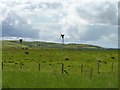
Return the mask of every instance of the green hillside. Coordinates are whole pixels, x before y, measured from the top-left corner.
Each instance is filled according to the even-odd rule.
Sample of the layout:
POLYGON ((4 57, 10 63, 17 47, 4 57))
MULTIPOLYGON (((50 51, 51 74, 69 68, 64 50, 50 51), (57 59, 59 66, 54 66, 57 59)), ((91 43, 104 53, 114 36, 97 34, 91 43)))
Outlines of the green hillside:
POLYGON ((22 44, 17 41, 2 41, 2 62, 1 66, 2 72, 2 88, 117 88, 118 86, 118 50, 116 49, 110 49, 112 50, 102 48, 102 47, 84 44, 67 44, 63 45, 59 43, 41 42, 23 42, 22 44))
POLYGON ((21 47, 25 48, 23 47, 36 48, 57 48, 72 49, 105 49, 99 46, 90 45, 86 44, 64 44, 64 45, 60 43, 45 42, 37 42, 39 41, 29 42, 25 41, 22 43, 21 43, 18 41, 9 41, 6 40, 2 41, 2 47, 5 48, 12 47, 17 48, 21 47))

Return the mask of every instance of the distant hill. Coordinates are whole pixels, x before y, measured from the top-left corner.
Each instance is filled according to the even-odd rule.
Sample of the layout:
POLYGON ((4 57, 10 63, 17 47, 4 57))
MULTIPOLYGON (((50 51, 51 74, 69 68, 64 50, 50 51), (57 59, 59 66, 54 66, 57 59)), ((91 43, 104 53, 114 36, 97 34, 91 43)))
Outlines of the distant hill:
POLYGON ((3 40, 2 43, 2 47, 5 48, 15 47, 16 48, 22 47, 25 48, 23 47, 36 48, 56 48, 60 49, 58 48, 71 49, 106 49, 104 48, 99 46, 84 44, 64 44, 64 45, 60 43, 45 42, 40 42, 36 41, 30 42, 25 41, 22 43, 21 43, 18 41, 3 40))

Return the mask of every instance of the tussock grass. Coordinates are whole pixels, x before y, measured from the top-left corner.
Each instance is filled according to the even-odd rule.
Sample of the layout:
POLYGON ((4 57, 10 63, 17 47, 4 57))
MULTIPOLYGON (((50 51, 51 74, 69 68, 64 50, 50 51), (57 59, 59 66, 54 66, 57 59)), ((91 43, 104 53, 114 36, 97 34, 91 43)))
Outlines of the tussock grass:
MULTIPOLYGON (((18 46, 13 46, 16 45, 16 42, 9 42, 9 43, 8 47, 4 42, 4 45, 2 55, 2 61, 4 65, 3 70, 3 79, 2 77, 3 83, 3 88, 117 88, 118 86, 118 50, 95 49, 85 49, 81 50, 77 49, 71 49, 51 48, 50 48, 29 47, 26 42, 21 47, 19 43, 17 43, 18 46), (64 63, 64 69, 69 73, 67 74, 62 74, 61 67, 61 63, 64 63), (99 69, 100 73, 98 74, 97 66, 98 60, 101 60, 99 69), (92 76, 90 79, 90 70, 91 66, 93 70, 92 76), (83 72, 81 75, 81 69, 80 65, 83 64, 83 72), (65 60, 66 56, 70 60, 65 60), (20 63, 22 64, 22 68, 20 68, 20 63), (112 69, 112 61, 113 63, 113 72, 112 69), (22 49, 23 47, 24 47, 29 49, 22 49), (25 52, 27 52, 30 54, 25 54, 25 52), (110 58, 114 56, 114 59, 110 58), (39 63, 40 65, 40 71, 39 68, 39 63), (107 62, 107 64, 105 63, 103 62, 107 62)), ((36 45, 36 42, 32 44, 36 45)))

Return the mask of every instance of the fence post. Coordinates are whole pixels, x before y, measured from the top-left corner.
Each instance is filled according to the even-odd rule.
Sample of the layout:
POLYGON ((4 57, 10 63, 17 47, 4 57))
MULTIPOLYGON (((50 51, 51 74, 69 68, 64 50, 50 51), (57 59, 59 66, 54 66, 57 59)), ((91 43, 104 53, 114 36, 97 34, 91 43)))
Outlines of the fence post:
POLYGON ((90 70, 90 74, 89 78, 91 79, 93 74, 93 70, 91 66, 90 70))
POLYGON ((83 72, 83 64, 81 64, 81 75, 83 72))
POLYGON ((64 64, 62 62, 62 75, 64 71, 64 64))
POLYGON ((2 63, 2 70, 3 68, 3 61, 2 63))
POLYGON ((113 70, 114 64, 112 60, 112 72, 113 70))
POLYGON ((69 73, 65 70, 64 69, 64 64, 62 62, 62 69, 61 67, 62 71, 62 75, 64 72, 67 74, 69 73))
POLYGON ((22 69, 22 63, 20 61, 20 69, 22 69))
POLYGON ((99 62, 97 63, 97 67, 98 75, 100 73, 99 69, 101 68, 99 68, 100 64, 99 62))
POLYGON ((40 70, 40 62, 38 66, 39 72, 40 70))

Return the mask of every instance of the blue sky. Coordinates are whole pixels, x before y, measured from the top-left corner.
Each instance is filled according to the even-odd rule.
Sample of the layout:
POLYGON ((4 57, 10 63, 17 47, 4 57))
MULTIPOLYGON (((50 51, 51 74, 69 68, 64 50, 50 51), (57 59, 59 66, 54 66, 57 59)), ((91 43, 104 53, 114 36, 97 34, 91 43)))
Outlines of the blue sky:
POLYGON ((0 4, 0 8, 2 8, 0 12, 0 24, 2 27, 2 38, 5 39, 19 39, 20 37, 24 39, 25 40, 31 41, 35 40, 53 42, 61 42, 60 33, 64 33, 65 35, 65 43, 79 43, 98 45, 104 47, 113 48, 117 48, 118 46, 118 0, 68 0, 26 0, 22 1, 18 0, 11 0, 9 1, 5 0, 1 0, 0 4))

